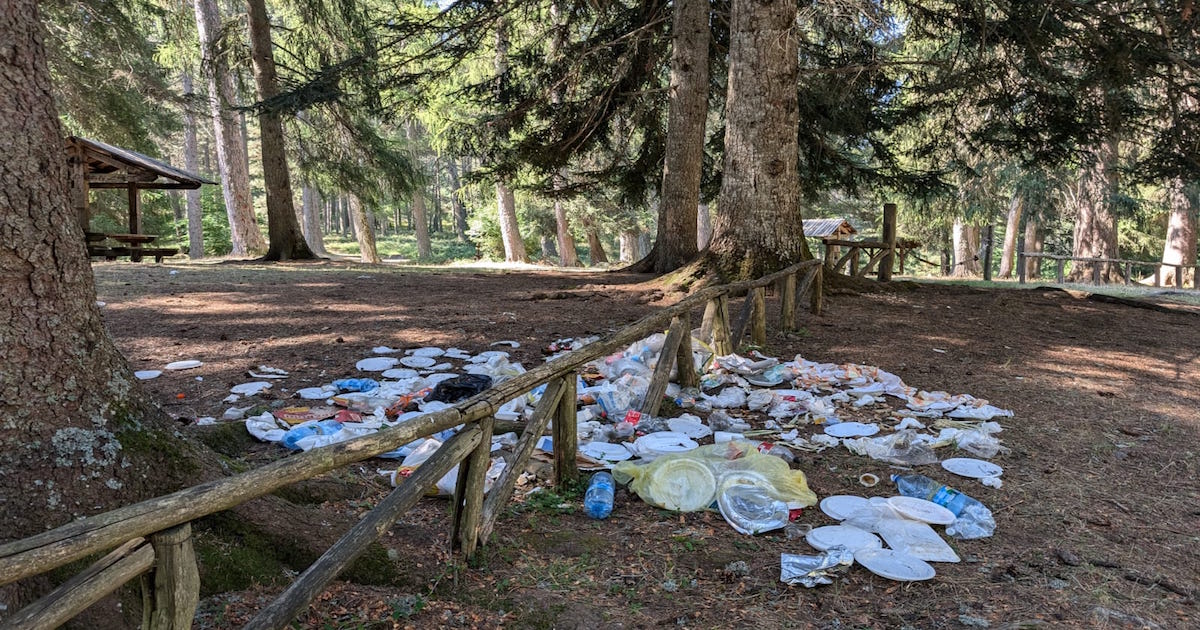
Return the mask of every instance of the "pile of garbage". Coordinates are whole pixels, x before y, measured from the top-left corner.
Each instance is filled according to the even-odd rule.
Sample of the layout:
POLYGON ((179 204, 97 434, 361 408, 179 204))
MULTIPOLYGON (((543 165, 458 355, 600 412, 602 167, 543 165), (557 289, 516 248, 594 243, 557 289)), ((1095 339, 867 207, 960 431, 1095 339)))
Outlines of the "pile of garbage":
MULTIPOLYGON (((749 535, 780 529, 795 533, 799 511, 818 503, 802 471, 795 468, 799 453, 838 448, 891 465, 910 467, 941 463, 947 471, 1000 489, 1002 468, 988 460, 1004 453, 998 420, 1013 413, 967 394, 919 390, 874 365, 817 363, 798 355, 788 362, 761 354, 716 356, 701 340, 691 339, 695 364, 704 368, 697 388, 668 384, 663 417, 639 413, 666 336, 658 333, 582 368, 577 383, 578 448, 582 468, 611 469, 613 478, 651 505, 674 511, 716 510, 736 531, 749 535), (947 451, 971 457, 941 457, 947 451)), ((474 354, 455 348, 423 347, 405 351, 380 346, 355 366, 359 374, 294 392, 309 405, 286 407, 244 419, 254 437, 295 450, 308 450, 360 436, 451 405, 525 371, 521 364, 510 362, 508 351, 494 349, 474 354)), ((826 497, 820 510, 842 523, 809 531, 804 536, 820 555, 783 557, 784 582, 816 585, 857 561, 877 573, 896 579, 925 579, 927 562, 953 562, 959 559, 930 525, 946 525, 945 534, 963 539, 991 536, 996 522, 984 505, 919 474, 895 477, 898 493, 895 497, 826 497), (903 573, 898 566, 918 567, 903 573)), ((396 483, 427 458, 458 429, 414 441, 384 456, 402 460, 396 470, 380 470, 396 483)), ((516 421, 528 415, 541 396, 544 385, 504 405, 496 418, 516 421)), ((227 400, 233 403, 272 387, 265 379, 237 386, 227 400)), ((566 338, 548 346, 549 360, 595 340, 566 338)), ((516 434, 494 436, 493 453, 515 445, 516 434)), ((438 494, 452 494, 456 470, 438 483, 438 494)), ((589 514, 610 514, 612 494, 607 505, 585 505, 589 514)), ((507 460, 497 455, 488 480, 500 476, 507 460)), ((868 473, 860 480, 866 488, 877 485, 879 477, 868 473)), ((256 376, 280 377, 264 365, 256 376)), ((538 448, 552 452, 552 441, 544 437, 538 448)), ((225 418, 234 420, 243 409, 231 407, 225 418)))

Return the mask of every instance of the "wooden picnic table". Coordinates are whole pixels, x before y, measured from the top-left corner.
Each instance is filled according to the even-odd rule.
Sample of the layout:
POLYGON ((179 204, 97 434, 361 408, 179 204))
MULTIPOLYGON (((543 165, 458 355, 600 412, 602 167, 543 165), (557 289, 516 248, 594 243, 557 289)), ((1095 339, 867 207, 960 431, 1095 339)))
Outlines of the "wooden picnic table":
MULTIPOLYGON (((109 247, 102 244, 96 245, 89 244, 89 253, 94 256, 102 256, 111 261, 121 256, 129 256, 131 262, 140 262, 145 255, 153 256, 156 262, 162 262, 163 257, 178 254, 178 248, 147 248, 143 246, 154 242, 159 235, 129 233, 131 234, 102 234, 103 238, 119 243, 119 245, 109 247)), ((104 240, 95 238, 89 234, 88 241, 104 240)))

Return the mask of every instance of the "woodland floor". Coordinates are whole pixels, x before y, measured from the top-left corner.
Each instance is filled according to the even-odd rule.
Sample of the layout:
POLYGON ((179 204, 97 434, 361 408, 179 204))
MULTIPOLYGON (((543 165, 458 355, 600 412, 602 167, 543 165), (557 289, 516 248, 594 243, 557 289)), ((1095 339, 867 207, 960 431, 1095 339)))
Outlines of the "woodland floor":
MULTIPOLYGON (((373 584, 337 582, 295 624, 313 628, 472 627, 611 628, 669 627, 958 628, 1194 628, 1200 626, 1200 456, 1200 317, 1193 307, 1166 312, 1084 300, 1053 289, 995 290, 901 283, 887 293, 829 295, 825 316, 802 315, 800 333, 786 336, 772 330, 765 352, 773 356, 878 365, 921 389, 969 393, 1015 412, 999 435, 1011 452, 994 460, 1005 468, 1003 489, 995 490, 965 479, 955 484, 993 508, 999 526, 994 538, 952 543, 964 562, 935 565, 939 574, 929 582, 895 583, 856 567, 836 584, 809 589, 779 582, 779 553, 812 553, 807 544, 777 532, 751 537, 737 534, 715 513, 672 514, 648 506, 622 487, 611 519, 594 522, 581 513, 578 490, 511 508, 478 558, 468 564, 450 553, 448 502, 426 498, 386 536, 388 577, 373 584), (744 561, 749 571, 730 570, 734 561, 744 561)), ((513 359, 536 366, 547 343, 559 338, 608 333, 680 297, 663 293, 645 276, 537 271, 428 273, 327 262, 312 264, 95 264, 98 291, 109 330, 135 369, 159 369, 173 359, 200 359, 205 366, 145 382, 186 434, 203 434, 190 419, 224 412, 221 400, 259 364, 287 369, 292 375, 260 398, 268 403, 295 389, 353 375, 355 361, 371 356, 371 347, 457 346, 476 353, 498 339, 520 341, 513 359)), ((352 491, 312 504, 313 519, 278 525, 292 535, 331 541, 389 490, 375 470, 395 463, 372 460, 330 476, 352 491)), ((856 479, 867 471, 885 478, 891 467, 838 449, 800 456, 799 465, 816 494, 893 494, 891 483, 864 490, 856 479)), ((255 583, 203 599, 196 628, 238 628, 305 566, 285 566, 255 583)), ((285 456, 284 448, 241 438, 232 454, 254 466, 285 456)), ((211 559, 201 569, 208 589, 233 571, 211 559)), ((799 521, 817 526, 833 523, 813 507, 799 521)), ((921 470, 950 483, 951 475, 934 466, 921 470)))

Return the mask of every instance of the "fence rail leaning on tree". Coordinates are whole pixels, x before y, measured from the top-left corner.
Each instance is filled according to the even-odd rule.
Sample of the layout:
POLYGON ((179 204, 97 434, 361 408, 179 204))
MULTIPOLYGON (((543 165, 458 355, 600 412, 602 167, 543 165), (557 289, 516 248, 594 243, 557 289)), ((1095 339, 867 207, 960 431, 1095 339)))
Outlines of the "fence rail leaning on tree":
POLYGON ((553 418, 556 481, 559 485, 576 479, 576 372, 584 365, 665 328, 669 331, 641 410, 656 414, 672 367, 676 367, 681 386, 694 386, 698 380, 689 342, 692 311, 705 308, 700 333, 720 355, 732 353, 748 330, 757 345, 766 342, 766 286, 779 283, 781 329, 791 331, 796 329, 796 302, 807 294, 812 313, 822 312, 823 267, 820 260, 809 260, 756 280, 710 287, 643 318, 608 337, 503 382, 452 407, 410 419, 378 433, 298 454, 240 474, 215 480, 112 511, 77 520, 41 534, 0 545, 0 586, 35 576, 95 554, 112 551, 50 593, 4 620, 0 628, 55 628, 132 579, 141 578, 144 604, 143 629, 162 630, 190 627, 199 597, 200 584, 191 537, 190 522, 273 492, 282 487, 385 453, 419 438, 462 425, 462 429, 293 582, 277 599, 260 611, 246 628, 282 628, 289 623, 347 566, 421 498, 425 490, 455 465, 461 464, 454 498, 452 544, 468 557, 488 538, 538 440, 553 418), (484 485, 495 413, 505 403, 544 384, 548 385, 523 431, 511 463, 485 498, 484 485), (730 322, 728 301, 746 295, 739 320, 730 322))

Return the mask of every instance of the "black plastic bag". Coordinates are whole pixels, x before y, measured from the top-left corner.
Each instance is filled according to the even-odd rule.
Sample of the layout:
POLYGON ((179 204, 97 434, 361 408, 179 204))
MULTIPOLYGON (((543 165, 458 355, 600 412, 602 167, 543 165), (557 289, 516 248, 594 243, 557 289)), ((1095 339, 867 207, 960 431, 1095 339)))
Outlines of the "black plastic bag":
POLYGON ((466 374, 439 382, 434 389, 424 400, 429 401, 440 401, 452 404, 475 395, 489 388, 492 383, 492 378, 486 375, 476 374, 466 374))

